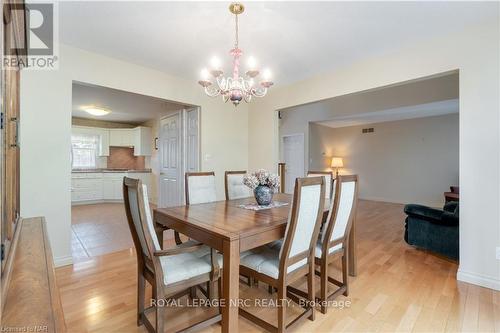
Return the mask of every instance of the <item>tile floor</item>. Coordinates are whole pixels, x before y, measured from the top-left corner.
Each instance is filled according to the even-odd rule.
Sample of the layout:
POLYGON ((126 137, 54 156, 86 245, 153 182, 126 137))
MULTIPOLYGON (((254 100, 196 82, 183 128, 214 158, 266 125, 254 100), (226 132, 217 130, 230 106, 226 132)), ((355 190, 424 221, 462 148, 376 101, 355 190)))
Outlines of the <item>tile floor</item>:
POLYGON ((128 226, 124 207, 124 203, 104 203, 102 204, 80 205, 72 207, 72 254, 74 262, 83 261, 98 256, 131 248, 134 246, 133 242, 128 226))

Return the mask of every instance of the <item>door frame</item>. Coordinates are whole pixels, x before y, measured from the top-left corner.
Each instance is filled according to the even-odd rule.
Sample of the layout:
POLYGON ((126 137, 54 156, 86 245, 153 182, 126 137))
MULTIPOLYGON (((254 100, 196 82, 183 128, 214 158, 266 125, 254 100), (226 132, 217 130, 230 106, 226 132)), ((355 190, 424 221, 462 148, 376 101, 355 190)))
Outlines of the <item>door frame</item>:
MULTIPOLYGON (((199 172, 201 168, 201 125, 200 127, 201 121, 201 106, 195 106, 190 108, 184 109, 182 110, 183 114, 182 117, 183 135, 182 139, 184 144, 185 149, 183 149, 183 162, 187 161, 187 156, 188 154, 187 149, 187 145, 184 143, 187 143, 187 112, 197 109, 197 125, 198 151, 196 155, 197 163, 197 168, 196 172, 199 172)), ((187 171, 186 162, 183 165, 183 175, 187 171)), ((184 192, 184 180, 182 183, 183 190, 184 192)), ((182 202, 185 202, 185 197, 184 199, 182 202)))
MULTIPOLYGON (((187 112, 197 108, 198 128, 197 130, 198 134, 198 153, 196 154, 197 162, 197 171, 199 171, 201 167, 201 106, 195 106, 191 108, 179 110, 160 118, 158 122, 158 135, 159 141, 161 142, 161 132, 162 134, 161 124, 162 120, 176 115, 180 115, 180 121, 181 125, 180 132, 180 146, 181 152, 180 171, 178 176, 179 186, 179 202, 185 205, 185 198, 184 194, 185 190, 185 175, 187 168, 186 159, 187 161, 187 151, 186 147, 187 137, 187 112)), ((157 193, 158 197, 157 201, 159 207, 162 202, 161 177, 162 169, 161 160, 163 155, 161 143, 160 144, 158 148, 159 158, 158 157, 159 170, 157 186, 158 190, 157 193)))
MULTIPOLYGON (((307 171, 306 172, 305 153, 306 155, 305 146, 305 134, 300 132, 298 133, 284 134, 280 136, 280 142, 282 158, 281 160, 285 162, 285 151, 284 146, 285 142, 284 142, 286 137, 292 137, 297 136, 301 138, 302 146, 303 150, 302 163, 302 167, 303 173, 302 177, 304 177, 307 171)), ((289 193, 286 191, 290 190, 286 188, 286 177, 287 173, 286 170, 286 164, 285 167, 285 193, 289 193)))

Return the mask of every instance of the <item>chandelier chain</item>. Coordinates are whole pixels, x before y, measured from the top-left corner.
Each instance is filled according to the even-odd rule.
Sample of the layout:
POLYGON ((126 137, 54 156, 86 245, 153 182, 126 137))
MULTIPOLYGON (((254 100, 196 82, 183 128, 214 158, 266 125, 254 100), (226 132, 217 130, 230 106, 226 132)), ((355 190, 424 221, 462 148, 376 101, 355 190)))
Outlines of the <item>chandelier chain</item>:
POLYGON ((235 14, 235 48, 238 48, 239 44, 239 38, 238 34, 239 36, 238 20, 238 16, 239 15, 235 14))

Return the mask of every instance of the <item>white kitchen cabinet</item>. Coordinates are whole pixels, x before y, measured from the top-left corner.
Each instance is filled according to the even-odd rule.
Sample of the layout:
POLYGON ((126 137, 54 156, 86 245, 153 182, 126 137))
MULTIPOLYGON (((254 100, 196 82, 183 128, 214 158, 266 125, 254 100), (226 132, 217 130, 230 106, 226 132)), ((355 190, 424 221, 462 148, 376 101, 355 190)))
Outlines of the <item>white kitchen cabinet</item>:
POLYGON ((100 129, 99 140, 99 156, 109 156, 109 148, 110 144, 109 139, 109 130, 105 129, 100 129))
POLYGON ((97 201, 103 200, 103 191, 102 174, 98 173, 76 173, 72 175, 71 190, 72 202, 97 201))
POLYGON ((110 129, 109 132, 109 146, 128 147, 133 147, 135 142, 134 137, 134 129, 110 129))
POLYGON ((113 183, 113 179, 109 178, 103 178, 103 199, 105 200, 112 199, 114 196, 114 190, 113 183))
POLYGON ((123 200, 123 177, 127 176, 127 173, 103 173, 103 180, 104 196, 104 200, 123 200))
POLYGON ((151 128, 147 127, 140 126, 133 129, 134 137, 134 156, 151 156, 152 147, 152 139, 151 128))
POLYGON ((151 173, 141 172, 107 172, 101 173, 98 172, 94 173, 72 173, 72 187, 71 189, 72 203, 77 204, 84 204, 87 202, 108 202, 123 201, 123 177, 127 177, 131 178, 140 179, 149 189, 151 185, 151 173))

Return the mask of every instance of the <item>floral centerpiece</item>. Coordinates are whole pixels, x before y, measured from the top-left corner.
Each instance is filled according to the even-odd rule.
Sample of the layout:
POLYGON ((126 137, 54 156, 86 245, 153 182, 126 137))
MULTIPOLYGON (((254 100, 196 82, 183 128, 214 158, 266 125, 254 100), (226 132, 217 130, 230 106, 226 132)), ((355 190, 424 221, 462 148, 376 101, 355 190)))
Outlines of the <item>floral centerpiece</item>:
POLYGON ((273 192, 274 193, 278 192, 280 185, 280 180, 278 176, 274 174, 270 174, 267 170, 261 169, 255 172, 245 175, 243 179, 243 183, 247 186, 254 191, 254 195, 256 200, 259 205, 266 206, 272 203, 273 192))

